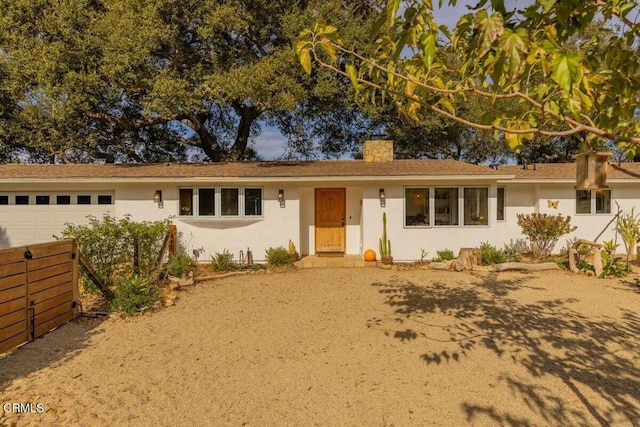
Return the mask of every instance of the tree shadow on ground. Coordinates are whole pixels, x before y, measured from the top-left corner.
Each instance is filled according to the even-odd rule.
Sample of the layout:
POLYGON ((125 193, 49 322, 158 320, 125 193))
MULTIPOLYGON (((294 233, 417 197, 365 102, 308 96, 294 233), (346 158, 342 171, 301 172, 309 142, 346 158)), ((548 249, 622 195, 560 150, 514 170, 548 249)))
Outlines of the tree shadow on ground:
POLYGON ((12 350, 0 356, 0 392, 6 388, 13 380, 25 377, 30 374, 46 368, 54 367, 55 365, 73 358, 79 354, 88 347, 91 337, 102 332, 101 324, 104 320, 100 318, 94 319, 80 317, 18 348, 12 350))
MULTIPOLYGON (((471 357, 474 349, 485 348, 524 367, 534 377, 552 376, 560 380, 581 404, 572 405, 548 388, 524 382, 519 378, 503 375, 500 379, 512 393, 551 425, 609 425, 616 422, 637 424, 640 419, 640 368, 637 364, 640 352, 637 340, 640 335, 640 317, 631 310, 621 309, 620 318, 600 317, 595 320, 569 307, 576 300, 569 298, 523 303, 510 293, 530 285, 532 275, 514 279, 501 279, 498 272, 489 275, 474 274, 472 284, 416 283, 394 277, 386 283, 373 283, 386 298, 386 304, 395 309, 393 323, 401 325, 399 330, 385 333, 402 341, 422 339, 438 342, 420 329, 406 328, 406 324, 427 325, 429 316, 438 313, 454 318, 453 326, 443 328, 448 340, 441 340, 443 348, 420 355, 429 366, 460 362, 464 357, 471 357), (452 343, 457 347, 457 351, 450 351, 452 343)), ((528 426, 531 422, 502 408, 491 406, 480 406, 465 402, 461 405, 470 423, 480 415, 489 417, 501 425, 528 426)), ((385 327, 383 319, 369 319, 368 327, 385 327)))

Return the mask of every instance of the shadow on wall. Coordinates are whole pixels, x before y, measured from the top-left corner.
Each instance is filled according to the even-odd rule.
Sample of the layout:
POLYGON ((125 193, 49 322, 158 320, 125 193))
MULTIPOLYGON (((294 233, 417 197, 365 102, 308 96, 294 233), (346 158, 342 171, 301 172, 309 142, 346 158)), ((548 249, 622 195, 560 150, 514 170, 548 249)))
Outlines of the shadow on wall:
MULTIPOLYGON (((640 369, 637 340, 640 335, 640 318, 636 312, 620 307, 619 318, 601 316, 592 318, 571 308, 576 299, 537 300, 532 303, 523 303, 509 294, 525 287, 545 291, 528 283, 532 279, 525 277, 507 280, 494 275, 474 275, 471 285, 437 283, 414 283, 397 278, 384 283, 373 283, 386 298, 386 304, 395 309, 391 319, 369 319, 367 327, 381 330, 400 341, 424 340, 431 350, 419 356, 426 364, 447 369, 466 358, 478 357, 473 350, 489 350, 502 359, 511 360, 534 378, 551 377, 565 385, 563 393, 573 396, 568 400, 557 390, 529 382, 521 375, 501 374, 499 381, 509 389, 513 398, 518 399, 552 425, 597 425, 606 426, 616 423, 635 425, 640 418, 640 369), (427 319, 435 314, 443 314, 451 319, 451 326, 443 327, 441 339, 436 339, 427 319), (416 325, 414 329, 404 327, 396 331, 391 325, 416 325)), ((501 425, 526 426, 535 424, 510 410, 508 402, 484 406, 465 401, 461 404, 469 423, 481 421, 478 417, 488 417, 501 425)), ((626 290, 636 292, 630 284, 620 283, 626 290)))
POLYGON ((11 247, 11 244, 6 228, 2 227, 0 227, 0 249, 3 249, 11 247))

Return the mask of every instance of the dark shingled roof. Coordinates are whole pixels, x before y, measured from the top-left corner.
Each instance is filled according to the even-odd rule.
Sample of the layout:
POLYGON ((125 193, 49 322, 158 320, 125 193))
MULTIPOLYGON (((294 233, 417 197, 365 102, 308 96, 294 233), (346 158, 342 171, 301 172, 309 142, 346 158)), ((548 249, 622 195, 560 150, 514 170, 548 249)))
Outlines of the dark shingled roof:
MULTIPOLYGON (((576 163, 540 163, 533 165, 528 165, 524 170, 522 165, 502 165, 498 167, 498 171, 503 173, 515 175, 515 179, 538 180, 576 180, 576 163)), ((640 179, 640 163, 623 162, 623 163, 609 162, 607 170, 607 179, 640 179)))
POLYGON ((14 164, 0 165, 0 179, 27 180, 90 179, 113 178, 119 179, 136 178, 225 178, 233 177, 244 178, 260 178, 279 177, 288 178, 321 177, 373 177, 462 175, 477 176, 504 176, 506 171, 502 170, 497 171, 485 166, 480 166, 453 160, 397 160, 390 162, 367 163, 361 160, 329 160, 325 161, 282 161, 258 162, 189 163, 137 164, 14 164))

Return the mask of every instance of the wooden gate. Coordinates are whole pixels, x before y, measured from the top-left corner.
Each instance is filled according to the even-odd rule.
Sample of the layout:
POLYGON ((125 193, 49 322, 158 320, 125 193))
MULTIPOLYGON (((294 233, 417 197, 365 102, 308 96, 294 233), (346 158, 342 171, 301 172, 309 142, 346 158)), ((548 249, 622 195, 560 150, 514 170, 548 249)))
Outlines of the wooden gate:
POLYGON ((0 250, 0 354, 26 342, 34 339, 71 320, 77 312, 78 290, 78 253, 76 243, 73 239, 55 242, 0 250))

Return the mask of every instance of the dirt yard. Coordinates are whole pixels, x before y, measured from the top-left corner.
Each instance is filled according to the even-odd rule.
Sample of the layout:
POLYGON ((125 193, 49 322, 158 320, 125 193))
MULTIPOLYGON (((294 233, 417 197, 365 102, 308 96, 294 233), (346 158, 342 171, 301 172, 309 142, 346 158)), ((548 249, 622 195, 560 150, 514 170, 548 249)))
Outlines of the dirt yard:
POLYGON ((640 422, 640 288, 631 280, 601 280, 559 272, 534 273, 461 273, 425 271, 391 271, 374 268, 324 269, 238 276, 201 284, 181 294, 176 306, 129 320, 83 320, 65 326, 0 359, 0 403, 41 403, 43 413, 3 413, 0 423, 24 425, 149 425, 241 425, 458 426, 463 425, 548 426, 637 426, 640 422))

